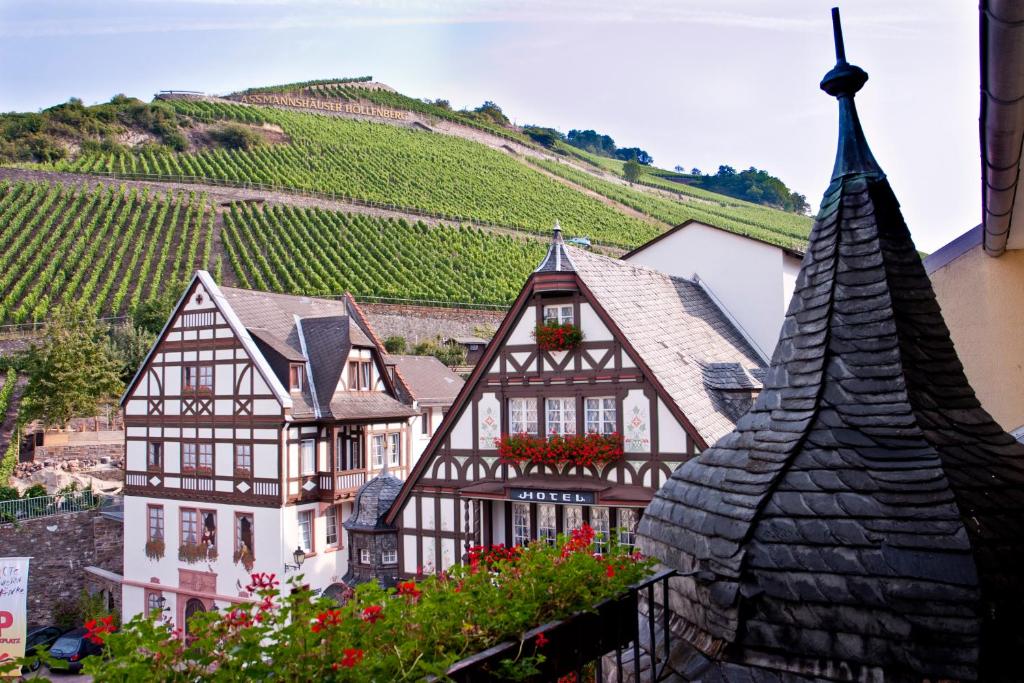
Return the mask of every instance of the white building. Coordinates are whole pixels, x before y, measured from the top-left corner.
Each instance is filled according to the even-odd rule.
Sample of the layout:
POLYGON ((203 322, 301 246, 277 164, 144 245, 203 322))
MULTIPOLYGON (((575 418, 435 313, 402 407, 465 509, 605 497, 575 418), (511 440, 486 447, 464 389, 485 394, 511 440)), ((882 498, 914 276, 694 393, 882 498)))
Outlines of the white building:
POLYGON ((778 339, 783 319, 793 293, 803 253, 693 220, 688 220, 623 256, 622 260, 638 265, 650 267, 670 275, 698 281, 766 359, 771 357, 778 339))
MULTIPOLYGON (((312 587, 330 591, 348 571, 345 522, 357 489, 384 468, 403 478, 421 449, 420 415, 443 410, 443 401, 413 408, 414 394, 389 367, 389 358, 352 297, 334 301, 218 287, 206 271, 198 271, 122 399, 126 430, 123 618, 162 608, 174 623, 184 626, 192 613, 251 599, 245 590, 251 571, 268 571, 283 576, 300 570, 312 587), (294 559, 297 548, 304 560, 299 570, 294 559)), ((422 376, 436 370, 441 364, 435 358, 417 365, 422 376)))

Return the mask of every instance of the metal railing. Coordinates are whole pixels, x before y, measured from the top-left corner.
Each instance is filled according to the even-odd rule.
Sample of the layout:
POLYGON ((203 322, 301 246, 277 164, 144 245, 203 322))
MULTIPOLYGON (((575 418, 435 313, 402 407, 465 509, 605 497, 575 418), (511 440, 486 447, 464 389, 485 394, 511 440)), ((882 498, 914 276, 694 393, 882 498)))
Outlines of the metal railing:
POLYGON ((11 500, 0 501, 0 523, 6 523, 47 517, 90 510, 98 508, 103 499, 94 494, 92 490, 85 490, 76 492, 11 500))

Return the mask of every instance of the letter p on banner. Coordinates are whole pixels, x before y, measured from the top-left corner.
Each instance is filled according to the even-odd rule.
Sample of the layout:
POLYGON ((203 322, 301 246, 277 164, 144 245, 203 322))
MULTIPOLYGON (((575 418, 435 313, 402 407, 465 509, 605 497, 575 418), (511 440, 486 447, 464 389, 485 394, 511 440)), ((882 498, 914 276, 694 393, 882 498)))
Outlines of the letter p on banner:
POLYGON ((14 663, 17 659, 24 657, 27 626, 27 592, 29 557, 9 557, 0 559, 0 677, 9 676, 16 677, 20 676, 20 666, 14 663))

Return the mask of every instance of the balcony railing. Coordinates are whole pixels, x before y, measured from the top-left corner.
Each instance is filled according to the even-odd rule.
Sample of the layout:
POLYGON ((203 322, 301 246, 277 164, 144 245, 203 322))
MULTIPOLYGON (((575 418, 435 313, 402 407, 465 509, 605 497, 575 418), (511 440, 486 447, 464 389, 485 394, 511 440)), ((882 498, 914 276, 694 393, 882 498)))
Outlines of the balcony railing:
MULTIPOLYGON (((668 611, 659 608, 667 594, 669 579, 677 574, 673 569, 662 572, 631 588, 624 596, 601 603, 591 612, 583 612, 564 620, 542 625, 524 634, 524 642, 543 632, 548 640, 544 661, 537 664, 538 672, 527 679, 533 681, 574 680, 578 682, 591 681, 602 683, 654 683, 671 679, 676 674, 669 666, 671 636, 668 611)), ((516 659, 522 651, 522 642, 517 640, 505 642, 460 661, 446 671, 446 677, 461 683, 474 683, 492 680, 502 661, 516 659)))
POLYGON ((98 507, 101 499, 90 490, 85 490, 71 493, 27 498, 23 499, 0 501, 0 523, 7 523, 71 513, 94 509, 98 507))
POLYGON ((354 493, 366 480, 366 471, 361 469, 333 472, 327 472, 319 474, 319 489, 322 496, 329 499, 337 498, 350 493, 354 493))

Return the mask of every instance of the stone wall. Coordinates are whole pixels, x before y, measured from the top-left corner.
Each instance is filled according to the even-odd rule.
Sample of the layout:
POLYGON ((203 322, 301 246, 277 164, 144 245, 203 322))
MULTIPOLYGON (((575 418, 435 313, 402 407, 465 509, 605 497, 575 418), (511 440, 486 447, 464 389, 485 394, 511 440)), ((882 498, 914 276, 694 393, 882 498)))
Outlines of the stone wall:
MULTIPOLYGON (((52 623, 54 609, 60 606, 69 608, 77 604, 81 591, 96 584, 89 582, 84 567, 96 566, 118 573, 123 571, 123 522, 102 516, 98 511, 92 510, 24 521, 16 525, 8 524, 0 525, 0 553, 6 556, 27 556, 32 558, 29 568, 28 605, 28 621, 30 628, 52 623)), ((112 602, 120 602, 120 590, 109 589, 112 602)))
POLYGON ((84 443, 49 446, 37 446, 34 450, 33 460, 40 462, 48 460, 73 460, 102 462, 104 458, 111 461, 123 458, 125 445, 123 439, 119 442, 103 443, 84 443))
POLYGON ((366 314, 370 324, 382 341, 391 336, 403 336, 410 345, 438 337, 475 336, 474 328, 479 325, 488 325, 496 329, 505 317, 505 311, 469 309, 439 308, 422 306, 361 303, 360 306, 366 314))

